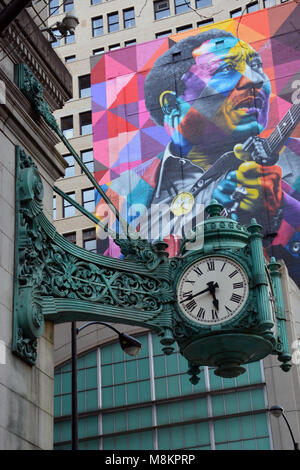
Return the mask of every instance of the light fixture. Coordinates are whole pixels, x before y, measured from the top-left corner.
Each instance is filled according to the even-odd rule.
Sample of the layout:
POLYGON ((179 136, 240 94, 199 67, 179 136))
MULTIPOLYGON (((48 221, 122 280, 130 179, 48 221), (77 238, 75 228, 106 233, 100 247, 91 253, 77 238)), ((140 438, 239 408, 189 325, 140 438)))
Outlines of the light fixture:
POLYGON ((80 23, 78 19, 76 15, 75 17, 74 12, 72 13, 67 13, 63 20, 57 22, 52 26, 48 28, 43 29, 42 31, 44 32, 48 32, 51 38, 51 42, 55 42, 59 39, 61 39, 65 37, 69 34, 74 34, 76 26, 80 23), (55 34, 55 31, 59 31, 60 35, 55 34))
POLYGON ((283 417, 286 423, 288 428, 293 442, 294 450, 299 450, 299 444, 295 441, 293 433, 288 421, 284 413, 284 409, 282 406, 278 405, 274 405, 269 408, 269 410, 270 414, 277 418, 283 417))
POLYGON ((128 354, 128 355, 133 356, 137 355, 140 351, 142 346, 140 342, 135 338, 131 336, 124 333, 119 333, 119 339, 120 345, 123 351, 128 354))

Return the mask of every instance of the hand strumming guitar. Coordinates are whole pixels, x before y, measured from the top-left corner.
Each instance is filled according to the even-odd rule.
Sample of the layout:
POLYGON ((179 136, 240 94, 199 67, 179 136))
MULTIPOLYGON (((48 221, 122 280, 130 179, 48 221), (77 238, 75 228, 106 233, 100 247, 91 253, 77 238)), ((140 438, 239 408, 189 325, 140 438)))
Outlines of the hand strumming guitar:
POLYGON ((230 213, 232 211, 231 217, 237 220, 240 219, 250 222, 250 217, 256 217, 259 222, 266 210, 269 214, 269 217, 274 217, 277 213, 281 205, 282 198, 281 177, 281 169, 278 165, 265 166, 269 158, 263 146, 263 139, 255 139, 252 143, 251 153, 245 149, 245 145, 237 144, 234 148, 234 153, 237 158, 243 162, 236 171, 231 171, 221 183, 217 187, 213 193, 213 197, 223 204, 230 213), (261 161, 263 165, 256 162, 261 161))

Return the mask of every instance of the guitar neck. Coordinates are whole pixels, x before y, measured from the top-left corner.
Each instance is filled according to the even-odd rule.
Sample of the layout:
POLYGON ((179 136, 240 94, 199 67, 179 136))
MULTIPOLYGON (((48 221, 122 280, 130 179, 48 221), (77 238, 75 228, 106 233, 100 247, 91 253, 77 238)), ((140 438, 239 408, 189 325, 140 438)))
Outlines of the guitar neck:
POLYGON ((300 119, 300 104, 296 104, 291 106, 289 110, 281 120, 274 130, 266 140, 267 152, 271 155, 277 151, 278 152, 282 147, 285 144, 286 140, 289 136, 298 123, 300 119))

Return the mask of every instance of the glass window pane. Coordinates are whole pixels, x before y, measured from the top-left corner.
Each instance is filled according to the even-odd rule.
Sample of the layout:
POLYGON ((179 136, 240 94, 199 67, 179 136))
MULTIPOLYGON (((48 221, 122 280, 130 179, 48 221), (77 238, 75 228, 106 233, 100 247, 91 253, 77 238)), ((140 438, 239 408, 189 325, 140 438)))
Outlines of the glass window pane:
POLYGON ((49 12, 50 16, 54 15, 59 14, 59 0, 50 0, 49 3, 49 12))
POLYGON ((189 5, 190 7, 190 0, 175 0, 175 13, 177 14, 185 12, 190 10, 189 5))
POLYGON ((92 115, 91 111, 87 111, 79 114, 80 128, 80 133, 81 135, 85 135, 91 133, 92 133, 92 115))
POLYGON ((71 177, 75 175, 75 163, 73 155, 69 154, 63 156, 68 166, 65 170, 65 176, 66 178, 71 177))
POLYGON ((254 3, 248 5, 247 8, 247 13, 249 13, 259 10, 259 7, 258 2, 254 2, 254 3))
POLYGON ((68 32, 66 37, 65 38, 65 44, 70 44, 75 42, 75 35, 74 31, 73 33, 68 32))
POLYGON ((212 4, 212 0, 196 0, 196 8, 201 8, 205 7, 213 5, 212 4))
MULTIPOLYGON (((64 199, 63 202, 63 217, 65 218, 75 216, 76 212, 76 210, 74 206, 70 204, 67 200, 64 199)), ((68 196, 74 200, 75 200, 75 194, 74 192, 72 193, 67 193, 68 196)))
POLYGON ((92 33, 94 37, 96 37, 102 35, 103 35, 103 18, 101 15, 100 17, 92 18, 92 33))
POLYGON ((61 118, 61 129, 64 135, 67 139, 70 138, 72 138, 74 133, 73 126, 73 116, 66 116, 61 118))
POLYGON ((90 97, 91 95, 91 85, 90 74, 89 74, 82 76, 78 77, 79 89, 79 97, 81 98, 90 97))
POLYGON ((276 0, 264 0, 264 8, 268 8, 276 5, 276 0))
MULTIPOLYGON (((89 150, 85 150, 81 151, 81 157, 82 161, 85 165, 88 170, 92 173, 94 172, 94 162, 93 153, 93 149, 87 149, 89 150)), ((82 171, 83 173, 83 170, 82 171)))
POLYGON ((119 16, 118 12, 115 12, 108 14, 108 32, 112 32, 120 30, 119 29, 119 16))
POLYGON ((123 12, 124 28, 128 28, 136 26, 135 25, 135 19, 134 8, 129 8, 131 9, 124 10, 123 12))
POLYGON ((74 8, 74 4, 73 0, 64 0, 64 12, 69 12, 73 10, 74 8))
POLYGON ((159 0, 154 2, 154 10, 155 20, 158 20, 162 18, 166 17, 170 15, 169 1, 167 0, 159 0))

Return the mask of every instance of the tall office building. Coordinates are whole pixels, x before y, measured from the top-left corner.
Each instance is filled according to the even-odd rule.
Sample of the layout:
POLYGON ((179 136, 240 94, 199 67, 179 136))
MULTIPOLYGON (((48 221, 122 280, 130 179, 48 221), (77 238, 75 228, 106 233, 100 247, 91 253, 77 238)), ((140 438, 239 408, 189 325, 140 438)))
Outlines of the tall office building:
MULTIPOLYGON (((282 449, 293 448, 284 422, 269 417, 267 407, 278 403, 284 406, 295 435, 299 435, 300 422, 299 417, 300 403, 295 390, 299 390, 299 371, 296 365, 289 374, 284 374, 272 358, 248 366, 246 373, 236 379, 218 379, 208 367, 203 369, 200 383, 194 387, 188 380, 186 361, 176 351, 170 356, 163 356, 158 337, 151 332, 123 325, 118 327, 139 337, 144 347, 137 358, 125 357, 110 329, 94 325, 81 332, 78 337, 79 367, 78 384, 80 449, 282 449)), ((65 13, 74 9, 80 21, 74 35, 67 36, 64 40, 53 43, 56 52, 65 62, 73 77, 73 98, 55 115, 64 133, 90 171, 94 171, 91 103, 90 94, 90 57, 116 49, 182 32, 283 3, 276 0, 249 2, 197 0, 152 0, 135 2, 128 0, 73 0, 66 0, 61 7, 59 0, 51 0, 50 5, 50 25, 62 18, 65 13)), ((55 327, 55 356, 56 370, 55 393, 55 449, 70 449, 71 430, 70 417, 71 411, 70 324, 55 327)), ((58 196, 54 196, 54 216, 57 230, 70 241, 96 253, 96 237, 94 224, 58 196)), ((59 144, 57 148, 68 164, 65 176, 55 184, 90 212, 95 210, 94 191, 90 182, 63 145, 59 144)), ((289 336, 292 341, 299 336, 297 313, 300 298, 298 288, 285 274, 286 305, 289 316, 289 336)))

